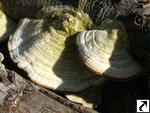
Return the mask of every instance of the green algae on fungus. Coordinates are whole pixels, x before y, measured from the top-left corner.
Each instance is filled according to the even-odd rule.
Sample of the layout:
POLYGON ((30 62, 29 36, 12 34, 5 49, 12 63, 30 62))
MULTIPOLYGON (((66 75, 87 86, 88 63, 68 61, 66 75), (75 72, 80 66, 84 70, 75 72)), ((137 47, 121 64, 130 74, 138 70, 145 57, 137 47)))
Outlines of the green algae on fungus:
POLYGON ((95 28, 95 26, 88 15, 82 11, 77 9, 72 8, 67 6, 51 6, 49 7, 45 7, 39 11, 37 15, 38 15, 38 18, 42 18, 49 19, 52 26, 58 29, 63 30, 70 36, 75 34, 86 29, 86 30, 95 28))

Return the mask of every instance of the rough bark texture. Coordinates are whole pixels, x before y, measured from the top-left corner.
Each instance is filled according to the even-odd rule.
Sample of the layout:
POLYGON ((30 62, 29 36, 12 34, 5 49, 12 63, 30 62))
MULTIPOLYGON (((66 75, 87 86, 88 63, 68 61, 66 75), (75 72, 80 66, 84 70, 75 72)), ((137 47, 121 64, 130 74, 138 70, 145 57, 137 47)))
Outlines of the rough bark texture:
POLYGON ((42 7, 48 5, 55 5, 60 4, 62 3, 58 0, 47 0, 49 1, 45 0, 11 0, 7 1, 5 0, 1 0, 2 6, 5 13, 12 18, 16 20, 17 19, 19 19, 23 17, 36 17, 36 12, 42 7))
POLYGON ((67 100, 48 90, 42 88, 31 83, 27 81, 19 75, 14 72, 8 71, 7 70, 7 74, 1 73, 0 76, 0 100, 0 113, 97 113, 96 111, 82 107, 81 105, 75 104, 67 100))
POLYGON ((142 4, 140 3, 144 3, 148 0, 79 0, 79 6, 77 6, 85 12, 88 13, 95 23, 98 25, 104 20, 107 19, 115 19, 120 16, 125 16, 129 15, 133 13, 135 13, 136 8, 140 5, 142 4))
POLYGON ((124 22, 127 28, 128 34, 130 35, 129 39, 131 51, 132 56, 134 56, 137 61, 143 66, 147 74, 150 73, 149 69, 150 67, 150 49, 150 0, 147 0, 147 2, 142 2, 144 3, 139 4, 135 11, 135 17, 134 15, 129 17, 128 15, 124 21, 124 22), (131 23, 135 24, 132 26, 131 26, 132 24, 131 23))
POLYGON ((73 0, 0 0, 1 4, 2 2, 2 7, 5 13, 12 18, 16 20, 21 19, 19 18, 27 17, 36 18, 37 11, 43 7, 49 6, 62 5, 66 5, 64 4, 76 6, 78 4, 73 0))

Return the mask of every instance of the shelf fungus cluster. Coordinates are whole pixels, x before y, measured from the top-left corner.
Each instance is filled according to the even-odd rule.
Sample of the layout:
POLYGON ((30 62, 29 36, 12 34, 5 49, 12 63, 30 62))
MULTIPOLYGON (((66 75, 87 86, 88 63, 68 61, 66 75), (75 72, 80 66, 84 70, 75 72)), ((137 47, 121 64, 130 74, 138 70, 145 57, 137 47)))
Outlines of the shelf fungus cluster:
POLYGON ((26 18, 21 21, 18 28, 9 41, 9 48, 11 57, 13 61, 17 63, 19 67, 24 69, 28 74, 31 79, 35 82, 41 85, 54 90, 75 92, 80 91, 92 85, 104 83, 105 79, 104 77, 100 77, 91 71, 81 62, 80 58, 76 49, 75 42, 76 34, 87 29, 91 29, 93 25, 88 16, 82 12, 78 11, 73 11, 71 10, 64 13, 60 13, 55 15, 48 19, 28 19, 26 18))
MULTIPOLYGON (((0 37, 6 34, 10 35, 8 43, 8 47, 11 58, 16 63, 18 67, 26 71, 31 80, 38 84, 42 86, 53 90, 65 92, 67 98, 71 100, 82 104, 87 107, 91 107, 95 104, 99 104, 101 97, 101 90, 100 86, 106 82, 110 78, 119 80, 126 79, 130 78, 136 75, 141 71, 141 67, 132 57, 128 52, 128 43, 127 38, 128 36, 123 24, 119 21, 113 20, 106 20, 101 23, 100 26, 96 26, 88 15, 79 9, 71 8, 68 6, 52 6, 44 8, 37 13, 36 13, 38 17, 33 19, 28 17, 21 19, 15 32, 11 36, 10 31, 15 28, 13 22, 9 19, 0 11, 0 37)), ((0 61, 2 61, 2 56, 0 53, 0 61)))

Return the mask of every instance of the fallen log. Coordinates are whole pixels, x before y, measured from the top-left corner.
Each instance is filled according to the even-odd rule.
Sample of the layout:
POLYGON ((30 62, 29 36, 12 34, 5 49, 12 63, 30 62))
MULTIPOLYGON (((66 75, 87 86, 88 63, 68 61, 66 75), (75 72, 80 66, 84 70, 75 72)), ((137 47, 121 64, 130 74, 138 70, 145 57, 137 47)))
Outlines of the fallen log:
POLYGON ((36 85, 25 79, 16 73, 12 71, 7 70, 6 73, 2 72, 2 74, 0 71, 0 113, 98 113, 92 109, 86 108, 78 104, 72 102, 68 100, 49 90, 48 90, 36 85))

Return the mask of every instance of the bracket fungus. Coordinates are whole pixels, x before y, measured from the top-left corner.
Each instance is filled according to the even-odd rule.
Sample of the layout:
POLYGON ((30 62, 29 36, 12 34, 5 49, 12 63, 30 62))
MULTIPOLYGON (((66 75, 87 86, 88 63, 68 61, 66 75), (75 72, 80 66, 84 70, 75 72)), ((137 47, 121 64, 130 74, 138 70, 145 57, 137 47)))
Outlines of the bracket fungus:
POLYGON ((66 91, 77 92, 89 87, 89 86, 103 83, 106 79, 97 75, 91 71, 83 64, 78 56, 78 51, 75 44, 75 37, 77 33, 86 29, 90 29, 93 25, 88 16, 82 12, 78 11, 68 11, 70 12, 61 13, 54 15, 48 19, 28 19, 26 18, 21 21, 18 28, 14 34, 10 38, 8 45, 11 57, 13 61, 17 63, 19 67, 24 69, 28 74, 31 79, 38 84, 51 89, 61 91, 66 91))
POLYGON ((139 72, 141 71, 141 67, 129 54, 127 50, 127 42, 126 40, 127 34, 124 27, 122 23, 118 21, 109 20, 105 20, 100 26, 99 30, 94 30, 84 31, 78 34, 77 38, 77 42, 80 55, 83 60, 83 61, 89 68, 95 72, 100 75, 104 75, 111 78, 122 79, 130 78, 131 77, 135 75, 139 72))
POLYGON ((13 33, 16 27, 16 23, 14 22, 10 19, 0 10, 0 41, 1 41, 9 37, 10 34, 13 33))

